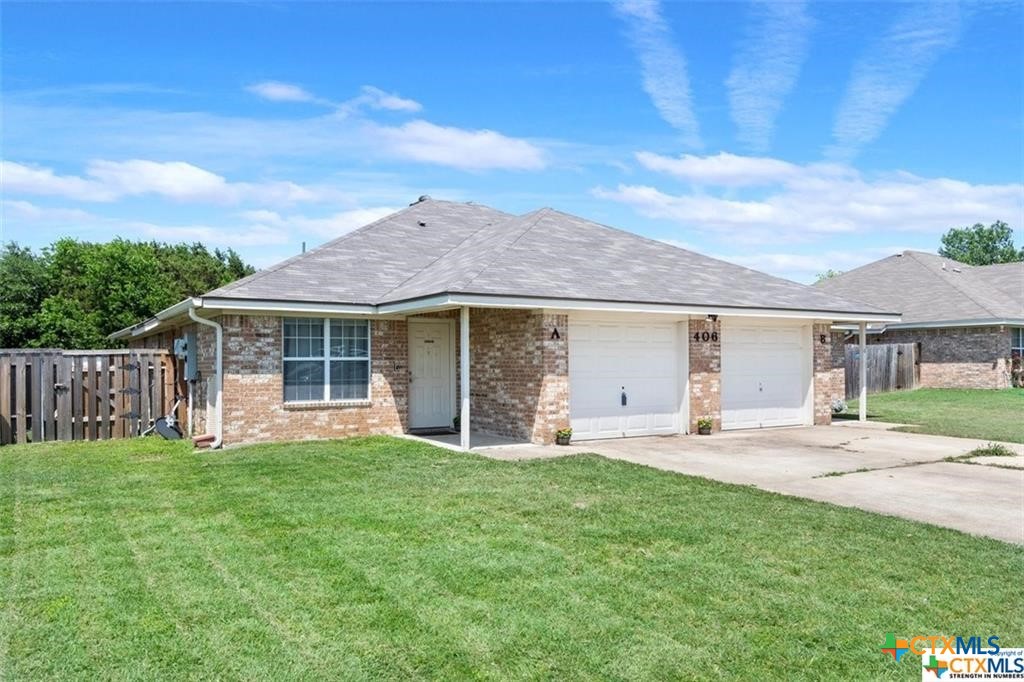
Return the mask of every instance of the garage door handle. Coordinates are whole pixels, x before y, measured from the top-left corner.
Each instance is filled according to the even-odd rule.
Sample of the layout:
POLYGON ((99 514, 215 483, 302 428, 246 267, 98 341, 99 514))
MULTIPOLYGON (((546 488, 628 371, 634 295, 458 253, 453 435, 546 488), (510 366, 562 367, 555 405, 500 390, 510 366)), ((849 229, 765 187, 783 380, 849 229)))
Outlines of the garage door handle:
POLYGON ((763 392, 763 386, 761 382, 759 382, 759 392, 763 392))
POLYGON ((627 406, 628 399, 623 385, 621 395, 621 405, 623 406, 627 406))

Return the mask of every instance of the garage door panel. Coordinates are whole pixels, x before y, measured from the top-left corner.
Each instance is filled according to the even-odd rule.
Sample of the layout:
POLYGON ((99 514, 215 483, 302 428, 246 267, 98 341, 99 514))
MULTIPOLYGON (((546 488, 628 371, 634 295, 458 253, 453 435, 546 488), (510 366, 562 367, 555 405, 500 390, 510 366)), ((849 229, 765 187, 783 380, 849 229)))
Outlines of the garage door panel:
POLYGON ((635 322, 628 320, 601 321, 570 319, 570 420, 576 440, 678 432, 678 360, 676 323, 635 322), (627 393, 627 405, 622 405, 622 389, 627 393))
POLYGON ((726 323, 723 330, 722 363, 722 421, 724 429, 752 428, 803 424, 805 419, 804 402, 809 371, 805 367, 809 362, 807 340, 809 334, 805 327, 786 326, 731 325, 726 323))

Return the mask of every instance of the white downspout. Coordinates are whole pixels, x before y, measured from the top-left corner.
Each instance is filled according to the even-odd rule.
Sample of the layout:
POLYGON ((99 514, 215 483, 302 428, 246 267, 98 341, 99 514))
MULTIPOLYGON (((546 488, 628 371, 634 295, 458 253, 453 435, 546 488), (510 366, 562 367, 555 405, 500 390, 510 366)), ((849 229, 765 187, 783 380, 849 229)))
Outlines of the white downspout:
POLYGON ((223 362, 222 351, 223 331, 220 324, 208 319, 202 318, 197 315, 194 306, 188 308, 188 315, 196 323, 211 327, 215 330, 216 339, 215 348, 216 400, 216 424, 215 439, 209 446, 213 449, 220 448, 223 438, 223 403, 222 399, 223 385, 223 362))

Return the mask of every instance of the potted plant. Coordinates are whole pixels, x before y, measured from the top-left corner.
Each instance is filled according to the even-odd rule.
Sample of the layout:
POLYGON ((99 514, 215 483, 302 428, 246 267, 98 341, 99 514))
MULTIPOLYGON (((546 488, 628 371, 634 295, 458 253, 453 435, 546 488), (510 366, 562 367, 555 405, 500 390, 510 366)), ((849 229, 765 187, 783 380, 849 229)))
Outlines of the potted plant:
POLYGON ((571 440, 572 432, 572 428, 564 428, 556 431, 556 445, 569 445, 571 440))
POLYGON ((710 435, 712 430, 713 420, 709 417, 702 417, 697 420, 698 432, 701 435, 710 435))

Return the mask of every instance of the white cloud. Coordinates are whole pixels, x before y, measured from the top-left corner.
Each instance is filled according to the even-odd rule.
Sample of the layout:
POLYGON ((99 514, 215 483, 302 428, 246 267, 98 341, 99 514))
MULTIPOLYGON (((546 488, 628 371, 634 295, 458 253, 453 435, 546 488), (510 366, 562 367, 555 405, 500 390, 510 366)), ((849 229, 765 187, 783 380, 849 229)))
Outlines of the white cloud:
POLYGON ((87 165, 84 176, 58 175, 51 169, 28 166, 10 161, 0 161, 0 184, 7 193, 59 196, 69 199, 93 202, 111 202, 125 197, 155 195, 179 202, 233 204, 248 201, 264 204, 283 204, 321 200, 330 196, 329 190, 310 189, 291 182, 277 181, 255 183, 229 182, 222 176, 185 162, 162 162, 135 159, 124 161, 94 160, 87 165))
POLYGON ((46 207, 20 200, 5 200, 0 203, 0 214, 6 219, 15 220, 19 222, 46 223, 71 223, 95 220, 95 216, 81 209, 57 207, 46 207))
POLYGON ((373 134, 384 146, 391 155, 426 163, 430 163, 468 170, 504 169, 517 170, 537 170, 546 167, 546 159, 543 149, 523 139, 511 138, 492 130, 469 130, 460 128, 439 126, 424 120, 416 120, 397 127, 376 126, 371 129, 373 134))
POLYGON ((832 158, 851 158, 863 147, 878 138, 890 118, 915 91, 941 53, 955 45, 959 38, 961 23, 961 10, 957 3, 943 1, 907 5, 899 19, 868 50, 854 65, 849 83, 840 104, 833 127, 834 144, 826 151, 832 158))
POLYGON ((422 110, 422 105, 418 102, 414 100, 405 98, 393 93, 388 93, 380 89, 373 86, 362 86, 362 95, 354 100, 376 109, 407 112, 416 112, 422 110))
POLYGON ((289 231, 258 225, 228 226, 206 225, 185 225, 163 224, 141 221, 117 222, 111 224, 111 229, 120 231, 120 233, 168 242, 201 242, 209 246, 251 247, 258 246, 273 246, 287 244, 290 240, 289 231))
POLYGON ((644 89, 665 121, 682 133, 684 142, 688 147, 697 148, 701 146, 699 127, 693 108, 686 60, 681 53, 673 44, 672 34, 656 0, 619 0, 614 3, 615 9, 627 24, 630 40, 640 62, 644 89))
POLYGON ((265 162, 299 161, 320 166, 358 159, 357 169, 372 168, 372 162, 397 160, 420 161, 461 169, 538 169, 547 166, 547 148, 558 145, 554 140, 539 143, 493 131, 441 126, 431 122, 413 121, 406 127, 375 122, 365 117, 340 115, 336 112, 298 118, 280 118, 228 116, 202 112, 174 112, 74 106, 40 106, 19 101, 4 100, 5 150, 9 158, 45 158, 77 163, 83 158, 179 158, 203 167, 253 167, 265 162), (452 154, 441 149, 423 150, 414 137, 430 137, 429 133, 448 132, 459 145, 452 154), (473 151, 467 160, 459 156, 472 141, 491 144, 498 155, 491 159, 478 157, 485 150, 473 151))
POLYGON ((619 184, 616 189, 595 188, 594 196, 632 206, 640 214, 653 218, 666 219, 697 230, 724 233, 734 240, 767 243, 780 239, 808 239, 828 234, 906 231, 938 234, 953 226, 1019 216, 1024 208, 1024 188, 1017 184, 984 185, 943 178, 922 178, 903 171, 866 177, 851 167, 834 164, 795 165, 780 161, 777 167, 766 159, 747 159, 730 155, 724 161, 719 157, 680 159, 651 158, 665 170, 686 178, 716 178, 714 183, 729 189, 727 194, 698 191, 682 194, 670 194, 652 186, 619 184), (754 184, 771 187, 751 197, 737 196, 732 187, 754 184))
POLYGON ((308 233, 328 238, 334 238, 355 230, 400 210, 394 207, 373 207, 347 210, 322 217, 311 217, 299 215, 284 216, 271 210, 244 211, 241 216, 252 223, 285 229, 304 234, 308 233))
POLYGON ((743 46, 739 50, 727 81, 732 119, 737 127, 739 141, 757 151, 763 151, 768 148, 783 101, 793 88, 806 55, 812 22, 805 12, 805 3, 800 1, 782 2, 775 0, 759 0, 751 5, 755 18, 747 28, 743 46))
POLYGON ((264 81, 246 86, 246 90, 258 96, 271 101, 284 102, 302 102, 319 103, 321 100, 300 86, 277 81, 264 81))
POLYGON ((833 164, 817 164, 802 166, 774 158, 735 155, 725 152, 710 156, 682 155, 676 159, 648 152, 637 152, 636 157, 641 165, 650 170, 666 173, 694 184, 717 186, 758 186, 778 184, 803 176, 831 176, 852 172, 849 168, 833 164))

